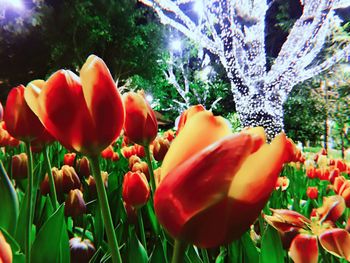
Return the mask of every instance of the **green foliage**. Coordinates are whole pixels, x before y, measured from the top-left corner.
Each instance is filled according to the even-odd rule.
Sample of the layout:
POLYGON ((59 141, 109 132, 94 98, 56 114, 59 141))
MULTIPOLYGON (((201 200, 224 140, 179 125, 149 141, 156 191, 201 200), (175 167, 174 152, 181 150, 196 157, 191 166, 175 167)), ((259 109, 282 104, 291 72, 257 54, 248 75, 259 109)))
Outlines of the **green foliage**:
POLYGON ((318 142, 324 131, 323 127, 325 118, 324 104, 319 98, 313 95, 312 90, 312 85, 309 81, 295 87, 292 91, 284 105, 284 122, 287 135, 295 141, 300 141, 305 145, 308 140, 313 144, 318 142))

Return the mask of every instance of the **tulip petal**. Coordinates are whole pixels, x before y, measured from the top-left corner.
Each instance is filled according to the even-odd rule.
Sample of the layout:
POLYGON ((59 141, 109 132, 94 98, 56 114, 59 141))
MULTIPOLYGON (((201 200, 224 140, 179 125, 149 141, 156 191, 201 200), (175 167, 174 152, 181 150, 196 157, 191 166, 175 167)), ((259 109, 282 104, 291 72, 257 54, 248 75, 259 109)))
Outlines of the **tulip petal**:
POLYGON ((285 233, 283 232, 288 232, 293 230, 296 229, 307 229, 309 223, 310 224, 311 223, 309 219, 298 213, 294 211, 285 209, 271 209, 274 215, 270 216, 265 215, 264 217, 267 222, 279 231, 285 233))
POLYGON ((188 119, 189 119, 195 115, 197 113, 205 110, 204 106, 199 104, 191 107, 184 111, 181 115, 178 123, 177 128, 176 134, 178 135, 179 133, 183 128, 188 119))
POLYGON ((338 219, 343 213, 346 207, 344 198, 342 196, 336 195, 332 195, 334 196, 324 197, 323 200, 323 205, 317 209, 317 213, 319 214, 321 222, 329 220, 336 222, 338 219))
POLYGON ((293 239, 289 252, 291 257, 295 263, 317 263, 318 261, 318 250, 317 237, 315 236, 304 234, 299 234, 293 239))
MULTIPOLYGON (((157 216, 160 222, 168 231, 173 236, 187 239, 197 245, 206 246, 220 243, 219 241, 227 241, 227 235, 232 236, 232 231, 228 231, 230 226, 233 222, 237 225, 234 218, 233 212, 238 210, 232 211, 233 204, 233 200, 228 200, 227 195, 231 181, 240 166, 251 152, 255 150, 263 143, 260 137, 250 135, 243 133, 229 136, 206 148, 178 166, 169 173, 160 184, 156 191, 154 199, 154 203, 157 216), (209 229, 213 229, 211 233, 216 231, 216 237, 208 238, 209 229), (186 228, 188 221, 193 227, 186 228), (186 229, 189 229, 191 234, 186 233, 186 229), (205 218, 202 225, 201 218, 205 218), (228 205, 231 209, 225 209, 228 205), (218 217, 218 211, 222 215, 218 217), (207 238, 207 242, 202 240, 207 238)), ((246 227, 240 227, 240 231, 245 231, 256 217, 255 213, 252 221, 245 218, 240 222, 246 227)), ((179 136, 186 133, 186 125, 184 129, 179 136)))
POLYGON ((346 230, 342 229, 331 229, 322 233, 319 237, 320 242, 323 248, 329 252, 330 253, 339 257, 345 258, 348 261, 350 261, 350 235, 346 230))
MULTIPOLYGON (((93 143, 94 131, 85 102, 79 77, 72 72, 67 70, 61 70, 54 73, 47 81, 44 87, 37 98, 39 106, 38 109, 38 115, 41 120, 48 131, 62 143, 66 148, 80 151, 84 144, 84 142, 93 143)), ((34 96, 30 98, 34 100, 34 96)))
POLYGON ((87 107, 93 122, 96 133, 98 143, 98 147, 102 150, 105 148, 118 137, 124 124, 125 112, 121 96, 113 79, 105 63, 98 57, 94 55, 90 55, 80 71, 80 76, 82 85, 82 89, 87 107))
POLYGON ((161 180, 173 169, 206 147, 228 135, 232 134, 229 127, 224 118, 220 117, 215 117, 210 111, 202 111, 197 113, 187 121, 185 125, 177 137, 173 141, 162 163, 161 180))
POLYGON ((285 134, 281 133, 275 137, 271 144, 266 144, 253 154, 249 156, 233 179, 231 183, 229 194, 234 200, 244 200, 247 202, 253 203, 263 198, 261 197, 267 198, 270 194, 276 183, 279 174, 285 160, 285 152, 287 144, 287 140, 285 134))
POLYGON ((37 103, 38 97, 41 91, 45 84, 45 81, 43 80, 38 79, 38 80, 31 81, 26 87, 24 93, 24 97, 26 101, 26 102, 33 112, 38 116, 39 114, 39 104, 37 103))

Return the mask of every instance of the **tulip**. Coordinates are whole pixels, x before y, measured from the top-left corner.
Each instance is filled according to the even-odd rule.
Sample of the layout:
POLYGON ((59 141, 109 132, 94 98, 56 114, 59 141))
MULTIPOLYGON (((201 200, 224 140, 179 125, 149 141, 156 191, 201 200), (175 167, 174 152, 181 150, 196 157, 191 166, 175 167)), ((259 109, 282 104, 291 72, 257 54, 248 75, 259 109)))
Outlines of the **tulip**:
POLYGON ((158 161, 158 162, 163 160, 170 146, 170 142, 166 139, 161 138, 157 138, 153 143, 153 155, 155 160, 158 161))
POLYGON ((282 189, 280 190, 284 191, 288 188, 290 181, 286 176, 281 176, 280 178, 279 176, 276 182, 275 189, 276 190, 282 189))
POLYGON ((70 262, 73 263, 88 263, 94 254, 96 250, 92 242, 88 239, 81 240, 83 239, 79 237, 74 237, 69 240, 70 252, 70 262))
POLYGON ((147 163, 143 161, 139 162, 137 162, 132 166, 131 171, 134 172, 140 171, 141 172, 146 176, 147 180, 150 180, 149 168, 147 163))
MULTIPOLYGON (((94 178, 93 176, 89 176, 87 180, 86 178, 86 182, 88 186, 90 197, 92 198, 96 197, 97 192, 95 179, 94 178)), ((103 171, 101 173, 102 180, 104 185, 104 187, 108 187, 108 176, 109 176, 107 172, 103 171)))
POLYGON ((124 202, 136 208, 139 208, 146 204, 149 198, 150 194, 150 190, 146 177, 143 173, 139 172, 128 172, 124 177, 123 185, 122 190, 122 195, 124 202))
POLYGON ((28 159, 27 154, 23 153, 20 154, 12 156, 11 169, 12 173, 12 177, 17 180, 22 179, 24 179, 28 177, 28 159))
POLYGON ((79 160, 78 159, 77 166, 77 170, 80 178, 87 178, 91 175, 90 164, 88 158, 84 157, 79 160))
POLYGON ((64 157, 63 161, 64 165, 74 166, 74 165, 76 158, 76 153, 66 153, 64 156, 64 157))
MULTIPOLYGON (((81 185, 79 178, 73 167, 67 165, 63 165, 60 171, 57 167, 52 167, 52 173, 56 190, 57 190, 58 195, 62 195, 63 193, 67 193, 71 190, 76 189, 80 189, 81 185)), ((44 195, 50 192, 49 184, 49 179, 47 174, 46 174, 44 179, 41 184, 41 193, 44 195)))
POLYGON ((81 69, 80 74, 80 78, 72 72, 68 70, 60 70, 54 73, 47 81, 42 89, 38 89, 35 85, 31 85, 26 89, 25 98, 28 104, 51 134, 68 149, 73 149, 84 154, 91 156, 96 156, 116 139, 119 135, 123 126, 125 113, 122 100, 114 81, 105 63, 98 57, 91 55, 81 69))
POLYGON ((290 233, 294 236, 289 251, 291 257, 295 263, 300 263, 317 262, 318 256, 318 250, 317 239, 325 250, 337 256, 350 260, 350 235, 345 229, 333 228, 335 221, 341 216, 345 209, 344 199, 340 196, 329 196, 331 197, 324 198, 322 206, 312 211, 311 220, 294 211, 280 209, 272 210, 272 216, 264 216, 266 221, 280 232, 284 234, 290 233), (295 236, 295 231, 298 234, 295 236))
POLYGON ((200 247, 214 247, 228 243, 238 238, 245 232, 258 216, 270 196, 283 165, 287 141, 285 134, 280 134, 269 144, 265 144, 265 135, 262 128, 256 128, 236 134, 232 134, 226 120, 221 117, 214 117, 211 112, 203 111, 196 114, 188 120, 179 134, 173 141, 163 161, 160 182, 154 196, 155 211, 159 221, 170 234, 177 239, 192 243, 200 247))
POLYGON ((77 218, 78 216, 83 215, 86 211, 86 205, 83 196, 82 192, 78 189, 73 189, 75 190, 70 190, 66 199, 64 212, 66 217, 70 216, 73 218, 77 218))
POLYGON ((3 116, 4 112, 2 103, 0 101, 0 123, 3 119, 3 116))
POLYGON ((12 257, 13 259, 12 251, 10 245, 6 242, 5 238, 1 232, 0 230, 0 262, 3 263, 12 263, 12 257))
POLYGON ((0 124, 0 147, 9 146, 15 147, 19 145, 20 143, 20 141, 10 135, 6 129, 6 127, 4 121, 1 121, 0 124))
POLYGON ((335 178, 334 183, 334 192, 339 195, 343 197, 345 201, 347 207, 350 207, 350 180, 345 179, 345 177, 343 176, 339 176, 335 178))
POLYGON ((132 155, 131 157, 130 155, 129 162, 129 169, 131 170, 135 163, 137 163, 141 162, 141 159, 136 155, 132 155))
POLYGON ((124 127, 126 135, 129 139, 135 143, 145 146, 149 145, 155 138, 157 136, 158 128, 157 120, 154 112, 148 103, 143 96, 134 92, 130 92, 123 95, 124 105, 125 103, 126 117, 124 127))
POLYGON ((28 105, 24 97, 25 90, 27 90, 22 84, 20 86, 13 88, 8 95, 5 109, 4 120, 6 124, 6 128, 10 135, 20 140, 28 142, 33 140, 43 135, 45 129, 38 118, 28 105))
POLYGON ((317 199, 318 195, 318 188, 316 187, 308 187, 306 192, 307 196, 311 199, 317 199))
POLYGON ((195 115, 196 114, 200 112, 205 111, 205 110, 204 106, 199 104, 191 107, 184 111, 180 116, 179 122, 177 126, 176 135, 180 134, 179 133, 183 128, 188 119, 189 119, 195 115))

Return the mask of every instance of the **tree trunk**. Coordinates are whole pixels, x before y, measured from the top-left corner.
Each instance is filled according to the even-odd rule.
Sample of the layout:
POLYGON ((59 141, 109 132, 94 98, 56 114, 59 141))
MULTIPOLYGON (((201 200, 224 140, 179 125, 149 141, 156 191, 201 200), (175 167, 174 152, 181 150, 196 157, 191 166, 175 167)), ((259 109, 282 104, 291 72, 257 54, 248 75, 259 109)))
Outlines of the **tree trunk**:
POLYGON ((282 100, 278 94, 270 93, 269 96, 263 88, 254 87, 249 89, 250 92, 242 92, 242 90, 238 90, 233 88, 234 99, 236 106, 236 110, 239 115, 241 122, 244 127, 255 127, 260 126, 264 128, 267 136, 268 141, 270 141, 279 133, 283 130, 283 104, 282 100))

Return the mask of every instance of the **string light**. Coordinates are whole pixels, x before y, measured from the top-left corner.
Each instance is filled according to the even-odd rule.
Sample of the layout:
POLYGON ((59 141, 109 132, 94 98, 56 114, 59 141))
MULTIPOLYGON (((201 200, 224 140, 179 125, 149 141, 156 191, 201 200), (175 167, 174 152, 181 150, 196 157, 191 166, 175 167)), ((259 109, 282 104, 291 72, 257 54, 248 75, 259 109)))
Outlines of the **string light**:
POLYGON ((301 1, 303 8, 303 12, 301 16, 294 24, 274 63, 267 72, 266 63, 265 38, 265 19, 268 5, 266 0, 174 0, 139 0, 155 10, 164 24, 168 24, 181 32, 186 36, 218 56, 225 69, 230 80, 237 111, 244 126, 263 126, 267 132, 270 138, 283 129, 283 103, 286 99, 293 86, 326 70, 350 54, 350 43, 336 52, 332 56, 324 61, 315 61, 323 46, 332 28, 340 24, 340 19, 332 9, 342 7, 350 7, 350 0, 317 0, 301 1), (189 14, 187 6, 191 3, 194 10, 199 10, 202 19, 199 20, 189 14))

